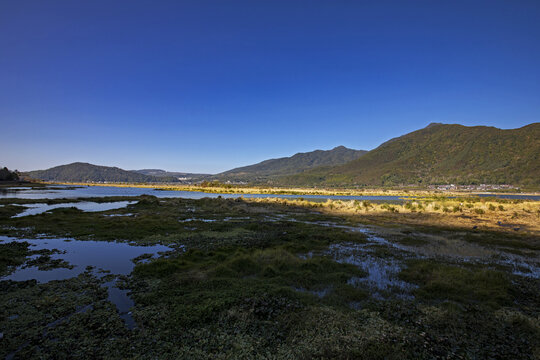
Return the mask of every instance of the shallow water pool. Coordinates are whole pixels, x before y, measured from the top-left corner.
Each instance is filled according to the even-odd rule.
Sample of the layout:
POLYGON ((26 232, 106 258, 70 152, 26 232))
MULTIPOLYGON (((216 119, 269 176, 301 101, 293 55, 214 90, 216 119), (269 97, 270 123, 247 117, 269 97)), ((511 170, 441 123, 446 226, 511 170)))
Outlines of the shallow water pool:
MULTIPOLYGON (((63 238, 41 239, 22 239, 4 236, 0 236, 0 243, 19 242, 30 242, 32 250, 55 249, 60 251, 51 255, 51 259, 60 259, 69 263, 74 268, 56 268, 48 270, 41 270, 36 266, 26 267, 22 265, 18 267, 10 274, 0 279, 1 280, 23 281, 35 279, 40 283, 45 283, 56 280, 66 280, 77 276, 86 271, 88 266, 94 268, 93 274, 99 278, 109 274, 120 275, 129 275, 133 270, 135 265, 133 259, 144 254, 149 254, 154 257, 161 253, 172 251, 172 248, 162 245, 143 246, 122 242, 90 241, 83 241, 63 238)), ((133 301, 128 295, 128 291, 116 288, 116 279, 102 285, 107 288, 109 301, 115 304, 120 315, 129 329, 135 327, 135 323, 128 310, 134 305, 133 301)))

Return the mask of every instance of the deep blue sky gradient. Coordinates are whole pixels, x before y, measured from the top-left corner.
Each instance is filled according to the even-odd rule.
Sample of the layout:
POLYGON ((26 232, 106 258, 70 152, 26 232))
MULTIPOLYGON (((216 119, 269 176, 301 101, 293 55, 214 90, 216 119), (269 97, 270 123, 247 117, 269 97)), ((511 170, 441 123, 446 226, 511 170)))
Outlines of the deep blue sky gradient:
POLYGON ((39 169, 76 161, 117 166, 128 169, 149 168, 197 172, 217 172, 275 157, 341 145, 359 149, 371 149, 391 138, 436 122, 516 128, 540 120, 540 0, 527 1, 313 1, 204 1, 84 1, 2 0, 0 10, 0 165, 22 170, 39 169))

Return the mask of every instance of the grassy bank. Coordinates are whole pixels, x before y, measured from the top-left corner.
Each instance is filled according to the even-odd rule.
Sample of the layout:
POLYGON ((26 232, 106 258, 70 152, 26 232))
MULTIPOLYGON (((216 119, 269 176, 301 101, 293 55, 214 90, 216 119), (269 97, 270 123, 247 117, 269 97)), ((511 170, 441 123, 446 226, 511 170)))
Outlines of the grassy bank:
POLYGON ((315 209, 321 212, 334 215, 348 216, 350 220, 365 223, 388 225, 394 224, 443 227, 458 229, 473 229, 540 236, 540 201, 514 200, 471 197, 462 198, 430 197, 424 197, 402 203, 389 204, 366 201, 358 201, 328 200, 322 203, 301 199, 245 199, 250 202, 281 204, 288 206, 300 206, 315 209))

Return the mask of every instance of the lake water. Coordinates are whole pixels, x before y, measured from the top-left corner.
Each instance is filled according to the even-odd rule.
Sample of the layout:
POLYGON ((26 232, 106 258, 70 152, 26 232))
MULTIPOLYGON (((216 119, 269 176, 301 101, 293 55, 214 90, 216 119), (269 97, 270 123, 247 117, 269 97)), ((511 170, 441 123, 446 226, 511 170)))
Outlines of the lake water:
POLYGON ((45 203, 29 204, 22 205, 27 209, 12 217, 20 217, 39 214, 58 208, 67 208, 74 207, 80 210, 87 212, 94 212, 105 211, 115 209, 123 208, 131 204, 135 203, 135 201, 121 201, 117 202, 100 203, 92 202, 64 203, 59 204, 55 204, 49 205, 45 203))
POLYGON ((540 200, 540 195, 530 195, 510 194, 474 194, 480 197, 494 197, 502 199, 506 199, 525 200, 540 200))
MULTIPOLYGON (((184 191, 158 190, 151 188, 124 187, 102 186, 86 186, 76 187, 64 185, 56 185, 53 187, 47 187, 43 189, 28 189, 19 187, 0 189, 0 198, 41 199, 78 198, 122 196, 131 196, 150 195, 162 198, 173 197, 191 199, 212 198, 216 198, 220 196, 224 198, 237 198, 241 197, 250 198, 272 198, 295 199, 301 198, 318 201, 325 201, 326 199, 339 200, 357 200, 361 201, 366 200, 374 202, 401 202, 408 199, 406 197, 396 196, 364 196, 298 195, 268 194, 245 194, 211 193, 184 191)), ((480 194, 481 197, 494 196, 499 198, 540 200, 540 196, 534 195, 487 194, 480 194)))
POLYGON ((79 187, 56 185, 52 188, 36 189, 24 189, 18 188, 14 190, 10 188, 0 190, 0 198, 39 199, 82 198, 95 197, 126 196, 131 196, 150 195, 162 198, 176 197, 189 199, 216 198, 220 196, 223 198, 237 198, 241 197, 250 198, 274 198, 295 199, 299 198, 323 201, 327 199, 338 200, 358 200, 381 201, 402 201, 402 197, 396 196, 340 196, 318 195, 248 194, 212 193, 185 191, 159 190, 151 188, 124 187, 102 186, 85 186, 79 187))

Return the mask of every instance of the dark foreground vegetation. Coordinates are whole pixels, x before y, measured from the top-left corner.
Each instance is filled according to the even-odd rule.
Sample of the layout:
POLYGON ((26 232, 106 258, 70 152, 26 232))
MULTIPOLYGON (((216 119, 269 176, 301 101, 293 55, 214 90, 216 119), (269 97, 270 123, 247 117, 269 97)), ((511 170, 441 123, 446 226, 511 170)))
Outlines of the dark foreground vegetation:
MULTIPOLYGON (((540 281, 537 273, 540 248, 537 236, 464 230, 452 233, 448 228, 404 226, 381 228, 373 225, 367 230, 361 224, 361 217, 341 216, 319 213, 310 208, 227 199, 182 200, 143 196, 126 208, 97 213, 61 208, 39 215, 11 218, 23 209, 17 205, 34 201, 0 199, 0 235, 34 238, 41 236, 66 237, 85 240, 128 241, 144 244, 168 244, 175 250, 161 258, 146 262, 139 262, 131 276, 123 277, 120 286, 129 290, 135 303, 132 313, 137 325, 132 331, 127 328, 101 285, 108 277, 97 279, 89 270, 75 278, 39 284, 35 281, 0 281, 0 329, 2 333, 0 357, 49 359, 76 358, 149 358, 242 358, 441 359, 540 359, 540 281)), ((32 259, 32 249, 23 243, 15 244, 7 242, 1 243, 0 270, 5 275, 32 259)))

